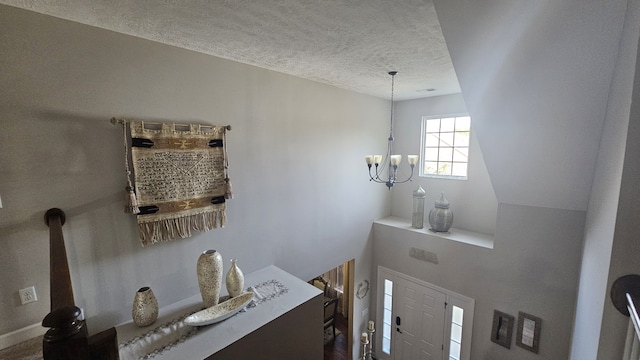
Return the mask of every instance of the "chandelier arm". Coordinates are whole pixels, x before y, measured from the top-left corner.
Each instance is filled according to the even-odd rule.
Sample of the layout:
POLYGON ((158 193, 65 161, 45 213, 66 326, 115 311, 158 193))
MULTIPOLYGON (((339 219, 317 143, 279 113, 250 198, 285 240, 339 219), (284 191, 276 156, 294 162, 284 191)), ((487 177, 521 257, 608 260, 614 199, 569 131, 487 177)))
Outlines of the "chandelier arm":
POLYGON ((415 166, 411 166, 411 173, 408 178, 402 181, 399 181, 395 180, 394 183, 399 184, 409 182, 413 180, 413 178, 414 170, 415 166))
POLYGON ((386 183, 386 180, 382 180, 379 176, 379 173, 377 167, 376 168, 375 178, 372 174, 371 171, 372 166, 370 165, 368 165, 369 169, 369 174, 370 178, 369 181, 373 181, 379 183, 386 183))

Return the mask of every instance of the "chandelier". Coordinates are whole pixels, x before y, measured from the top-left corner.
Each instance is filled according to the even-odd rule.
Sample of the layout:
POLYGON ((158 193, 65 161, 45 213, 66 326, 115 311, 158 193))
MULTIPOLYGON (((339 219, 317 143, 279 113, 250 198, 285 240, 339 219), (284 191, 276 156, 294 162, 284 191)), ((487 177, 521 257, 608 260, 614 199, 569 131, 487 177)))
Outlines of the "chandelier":
POLYGON ((370 180, 379 183, 384 183, 390 191, 395 184, 411 181, 414 171, 415 166, 419 159, 418 155, 409 155, 407 156, 411 171, 410 175, 405 180, 397 180, 398 167, 402 159, 402 155, 393 154, 393 143, 394 139, 393 134, 394 97, 394 78, 398 71, 391 71, 387 73, 391 76, 391 105, 390 128, 387 151, 384 157, 381 155, 368 155, 364 157, 369 171, 370 180), (375 166, 375 173, 371 172, 375 166))

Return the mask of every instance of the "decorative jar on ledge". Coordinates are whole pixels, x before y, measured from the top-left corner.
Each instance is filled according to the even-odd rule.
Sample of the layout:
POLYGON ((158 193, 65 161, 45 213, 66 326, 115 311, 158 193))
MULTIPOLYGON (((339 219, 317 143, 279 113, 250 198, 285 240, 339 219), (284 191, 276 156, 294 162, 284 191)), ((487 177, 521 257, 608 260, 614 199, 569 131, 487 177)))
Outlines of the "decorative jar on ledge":
POLYGON ((197 277, 202 298, 205 307, 210 307, 218 304, 222 282, 223 270, 223 262, 221 254, 215 250, 207 250, 199 256, 197 263, 197 277))
POLYGON ((426 194, 424 189, 420 185, 413 193, 413 204, 412 223, 412 227, 416 229, 422 229, 424 221, 424 203, 426 194))
POLYGON ((159 310, 156 298, 152 290, 148 287, 141 287, 136 293, 134 299, 132 310, 132 315, 133 321, 137 326, 142 327, 150 325, 157 320, 159 310))
POLYGON ((449 203, 442 192, 440 196, 435 202, 435 206, 429 213, 429 222, 431 226, 431 230, 435 232, 448 232, 453 222, 453 214, 449 207, 449 203))
POLYGON ((228 293, 230 297, 235 297, 239 295, 243 292, 244 284, 244 276, 242 271, 237 265, 237 259, 231 259, 231 267, 228 272, 226 278, 226 286, 228 293))

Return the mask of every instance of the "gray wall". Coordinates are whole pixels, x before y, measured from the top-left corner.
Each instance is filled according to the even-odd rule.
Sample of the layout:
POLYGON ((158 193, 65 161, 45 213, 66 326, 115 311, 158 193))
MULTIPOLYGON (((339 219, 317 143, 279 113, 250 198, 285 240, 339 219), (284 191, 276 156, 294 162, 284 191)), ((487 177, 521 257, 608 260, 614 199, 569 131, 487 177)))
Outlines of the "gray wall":
POLYGON ((473 118, 476 132, 498 203, 503 203, 586 211, 590 194, 601 133, 607 107, 612 78, 618 54, 627 0, 566 0, 545 2, 524 0, 500 1, 433 0, 468 109, 473 118))
MULTIPOLYGON (((637 140, 640 136, 640 73, 640 65, 637 61, 638 39, 640 28, 640 1, 632 0, 630 4, 628 21, 625 25, 628 29, 626 53, 636 54, 633 58, 636 62, 628 60, 630 56, 620 58, 621 77, 626 73, 628 77, 633 79, 633 95, 630 102, 616 104, 624 115, 628 115, 628 120, 619 120, 622 127, 628 124, 625 144, 624 137, 618 139, 618 145, 608 145, 614 148, 627 144, 624 148, 625 153, 620 184, 614 232, 613 243, 611 249, 611 260, 608 270, 607 289, 611 288, 613 282, 621 276, 631 274, 640 274, 640 262, 638 258, 640 254, 640 243, 637 238, 640 233, 640 207, 640 189, 638 189, 638 180, 640 176, 640 164, 638 160, 640 153, 640 144, 637 140), (632 74, 633 69, 635 70, 635 78, 632 74)), ((605 298, 597 360, 620 359, 622 338, 625 334, 628 323, 628 318, 619 313, 614 307, 609 295, 605 298)), ((624 81, 620 80, 623 85, 617 85, 628 92, 629 80, 624 81)), ((616 175, 620 174, 617 170, 616 175)))
MULTIPOLYGON (((369 242, 372 220, 389 215, 389 195, 386 188, 368 183, 363 157, 367 148, 384 148, 387 131, 387 101, 165 45, 0 5, 0 123, 0 193, 5 208, 0 209, 0 335, 40 322, 49 310, 48 230, 43 221, 43 212, 52 207, 62 208, 68 215, 63 228, 77 305, 85 308, 91 333, 130 319, 130 308, 135 291, 144 284, 152 287, 161 307, 198 292, 195 265, 199 253, 209 248, 218 249, 226 260, 236 257, 245 274, 272 263, 305 280, 355 257, 356 261, 355 284, 370 275, 371 248, 369 242), (137 239, 135 217, 123 213, 125 179, 121 128, 110 125, 111 116, 168 121, 229 124, 234 128, 228 135, 228 151, 235 198, 228 202, 228 226, 185 239, 142 248, 137 239), (17 290, 35 284, 40 301, 20 306, 17 290)), ((368 298, 355 301, 354 324, 361 325, 361 309, 368 307, 368 298)))
MULTIPOLYGON (((426 215, 434 206, 434 202, 443 192, 451 205, 455 220, 453 227, 461 229, 491 235, 495 234, 497 210, 498 204, 476 135, 473 120, 470 143, 470 158, 467 180, 456 180, 417 176, 418 168, 412 182, 397 185, 392 194, 392 215, 411 220, 412 214, 412 193, 420 184, 426 192, 425 207, 426 215)), ((420 154, 422 117, 432 115, 463 114, 468 112, 461 94, 454 94, 406 101, 396 102, 395 109, 394 135, 398 139, 395 149, 404 156, 401 168, 408 169, 406 154, 420 154)))
MULTIPOLYGON (((613 254, 615 228, 624 229, 628 224, 617 225, 619 208, 626 213, 624 201, 619 201, 621 194, 621 183, 624 164, 635 74, 638 45, 638 35, 640 26, 638 1, 630 1, 625 21, 620 53, 616 65, 603 132, 599 147, 598 157, 585 226, 585 240, 574 329, 571 359, 579 360, 602 359, 621 359, 623 348, 621 344, 626 330, 626 319, 615 310, 610 300, 608 290, 621 271, 609 272, 611 266, 621 266, 619 254, 613 254), (605 309, 609 320, 603 321, 605 309), (603 322, 608 322, 607 328, 603 329, 603 322)), ((637 251, 624 245, 629 254, 637 255, 637 251)), ((624 264, 623 271, 635 272, 624 264)), ((630 160, 637 157, 630 153, 626 158, 630 160)), ((626 198, 628 193, 624 192, 622 197, 626 198)))
POLYGON ((471 360, 542 359, 556 360, 568 358, 570 348, 573 313, 576 297, 585 212, 501 204, 498 213, 498 225, 493 249, 482 248, 412 231, 376 224, 374 228, 374 266, 381 265, 469 297, 475 299, 471 360), (512 344, 510 350, 489 341, 494 309, 516 316, 521 311, 540 317, 542 321, 540 352, 536 355, 512 344), (430 251, 437 255, 438 264, 428 263, 409 257, 409 251, 413 247, 430 251))
MULTIPOLYGON (((507 3, 501 1, 471 2, 460 0, 434 1, 469 111, 473 116, 477 135, 498 202, 561 209, 587 211, 582 268, 577 306, 571 359, 618 359, 622 348, 625 319, 615 313, 608 299, 608 289, 618 275, 639 271, 629 259, 640 255, 640 251, 628 238, 637 225, 626 216, 634 216, 634 193, 625 191, 622 171, 630 183, 637 182, 635 166, 625 163, 637 158, 636 148, 625 147, 626 128, 631 100, 630 83, 634 77, 638 36, 637 0, 617 0, 604 2, 595 0, 568 0, 549 2, 512 1, 507 3)), ((498 233, 503 220, 498 218, 498 233)))

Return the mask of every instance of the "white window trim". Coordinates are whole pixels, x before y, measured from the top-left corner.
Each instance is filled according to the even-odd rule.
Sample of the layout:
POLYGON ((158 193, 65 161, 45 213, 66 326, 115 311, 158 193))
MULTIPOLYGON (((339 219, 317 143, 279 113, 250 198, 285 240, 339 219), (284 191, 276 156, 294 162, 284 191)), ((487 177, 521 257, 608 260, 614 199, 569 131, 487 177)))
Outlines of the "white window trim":
MULTIPOLYGON (((463 117, 467 116, 470 117, 470 114, 466 113, 453 113, 449 114, 427 115, 421 117, 420 151, 420 159, 418 177, 432 178, 454 180, 467 180, 468 178, 469 165, 471 156, 471 153, 469 152, 467 162, 467 176, 442 175, 434 174, 425 174, 424 171, 425 147, 426 147, 425 141, 426 139, 426 130, 425 126, 426 120, 447 118, 454 117, 463 117)), ((469 150, 471 149, 471 144, 469 144, 469 150)), ((469 140, 471 143, 471 135, 469 140)))

